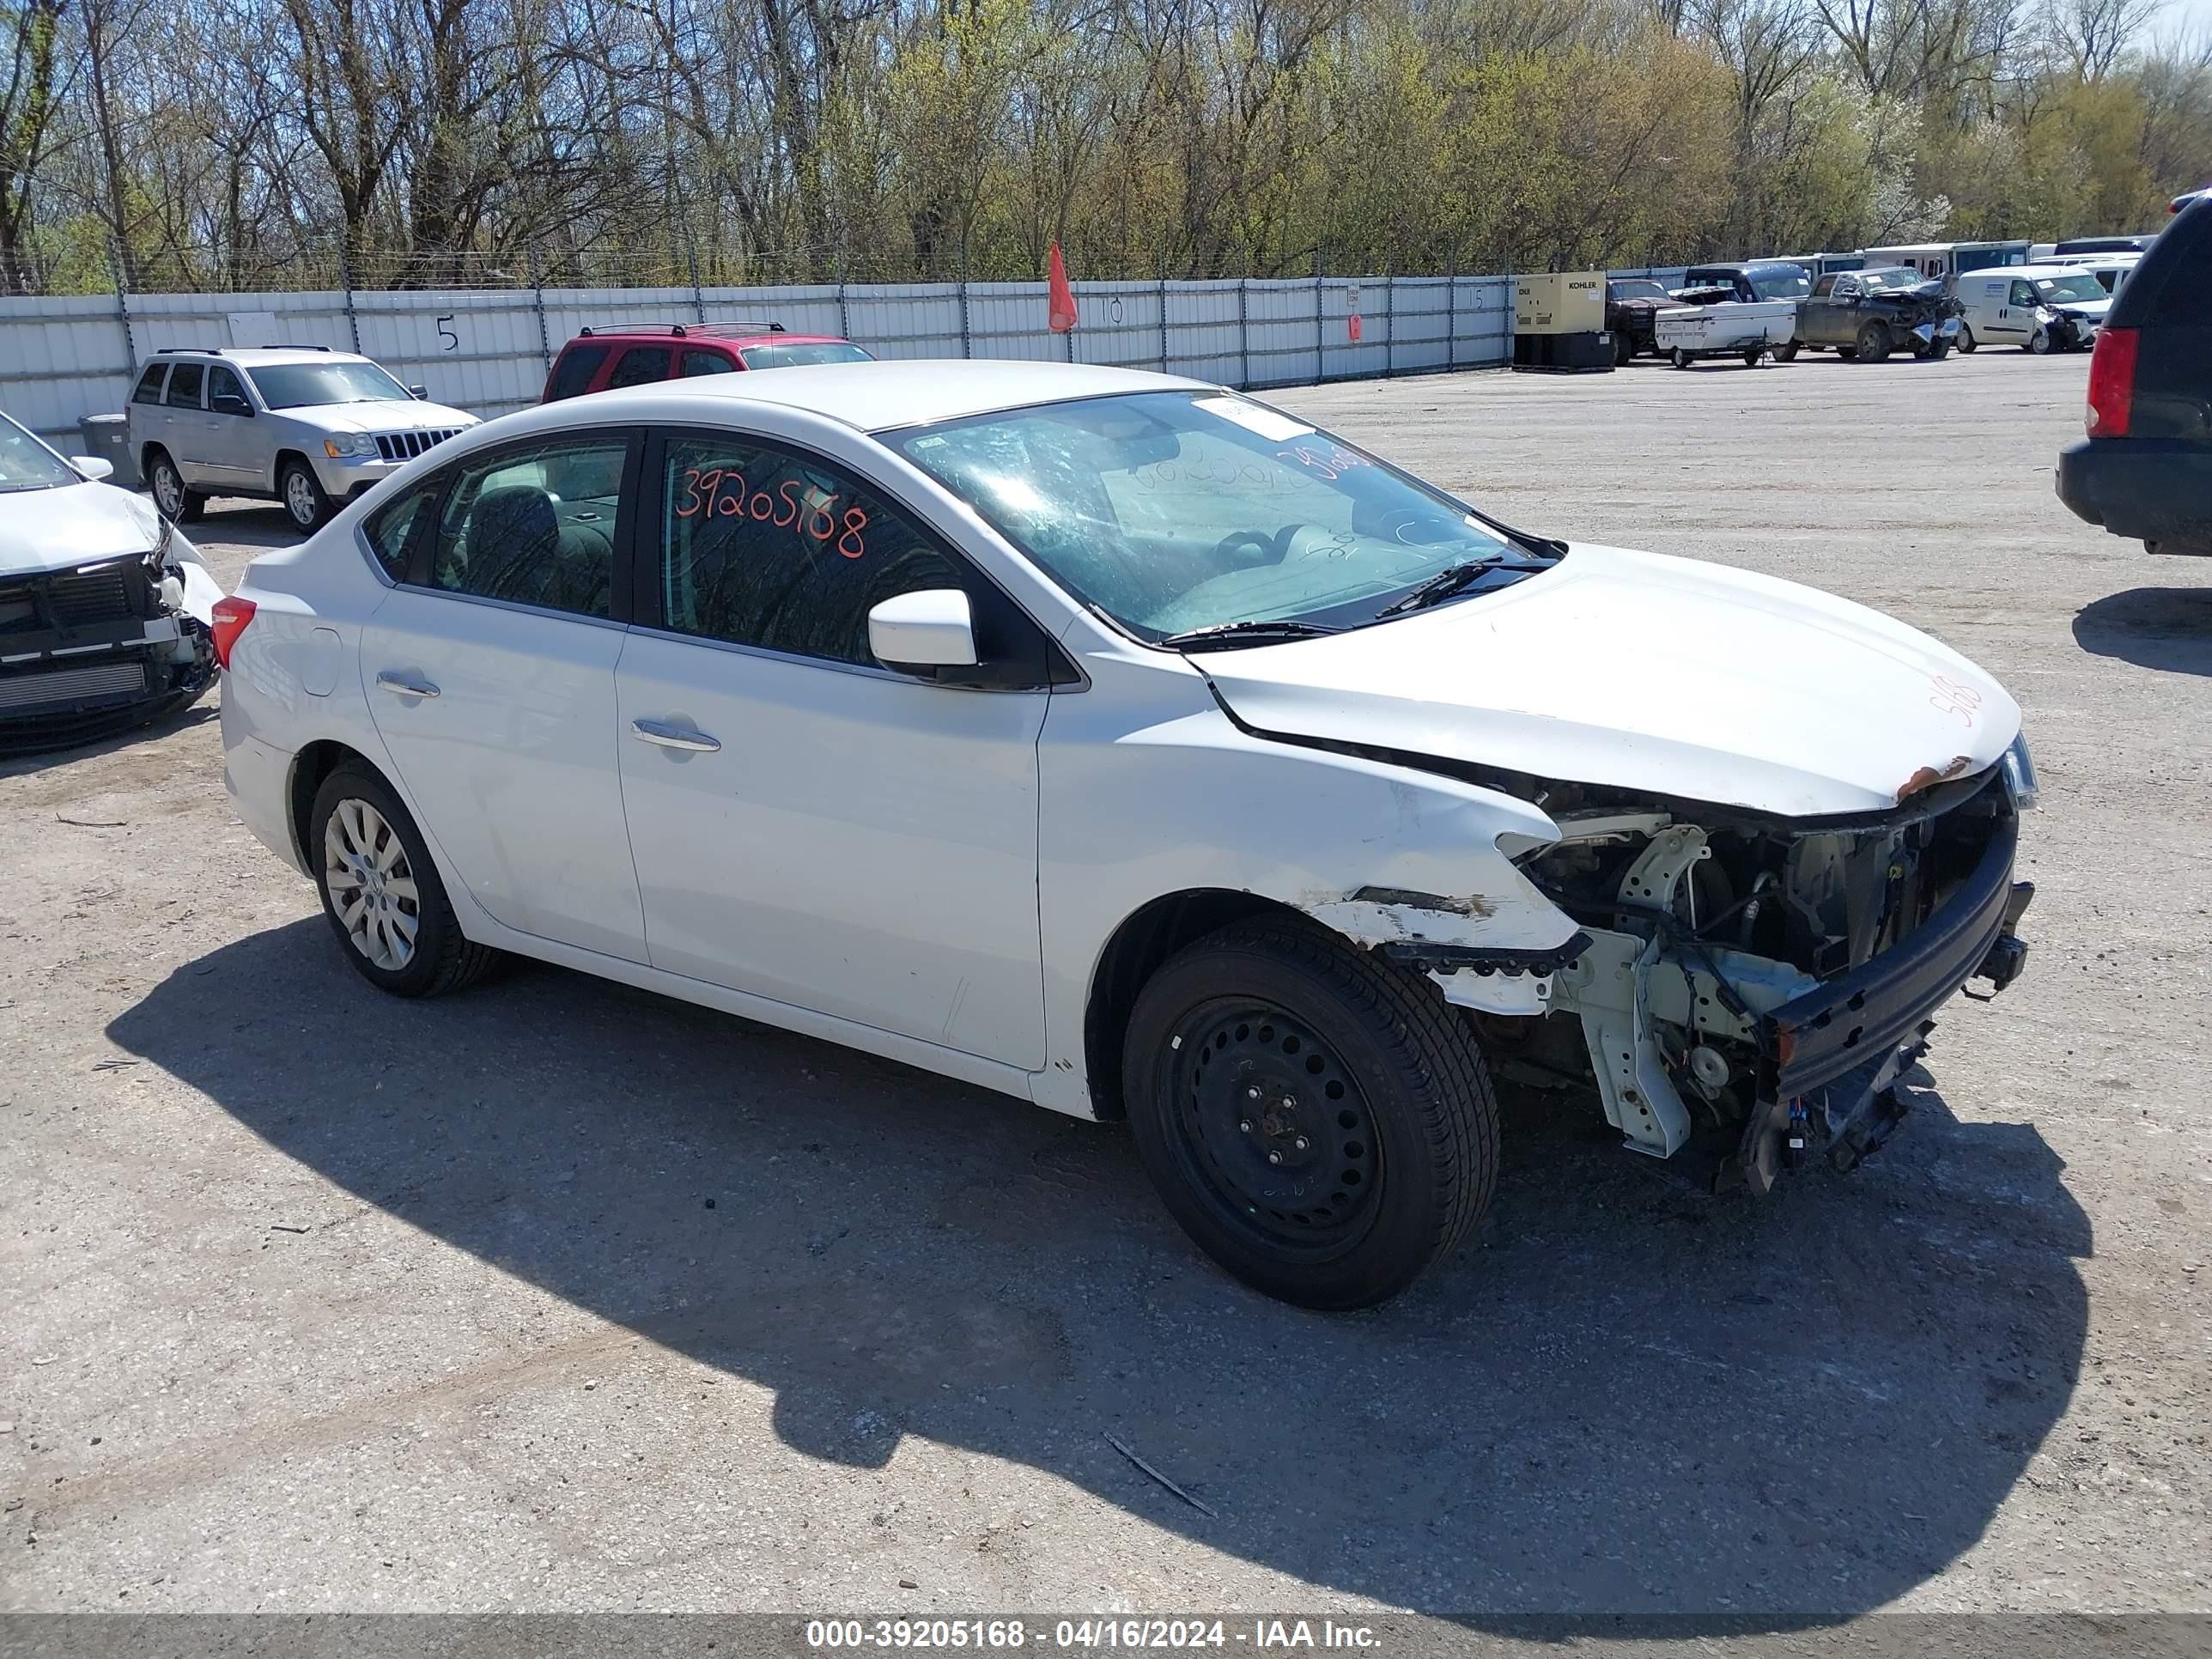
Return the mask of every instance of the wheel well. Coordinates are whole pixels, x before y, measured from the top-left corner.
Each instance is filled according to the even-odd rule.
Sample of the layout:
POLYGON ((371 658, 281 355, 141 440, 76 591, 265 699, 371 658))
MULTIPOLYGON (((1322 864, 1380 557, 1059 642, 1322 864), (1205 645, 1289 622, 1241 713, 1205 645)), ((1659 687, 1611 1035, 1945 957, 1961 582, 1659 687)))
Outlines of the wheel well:
POLYGON ((332 740, 318 740, 305 746, 295 759, 289 788, 289 830, 295 848, 300 853, 303 866, 312 868, 308 841, 310 817, 315 797, 323 781, 337 768, 349 761, 356 762, 375 773, 374 764, 349 746, 332 740))
POLYGON ((1125 1116, 1121 1069, 1122 1038, 1135 1000, 1146 982, 1169 958, 1192 942, 1234 922, 1267 915, 1304 915, 1291 906, 1249 892, 1224 890, 1193 890, 1154 899, 1124 920, 1107 944, 1094 974, 1085 1020, 1085 1057, 1093 1112, 1102 1120, 1118 1121, 1125 1116))
POLYGON ((156 441, 148 441, 142 445, 138 459, 141 477, 150 474, 153 455, 164 451, 164 446, 156 441))
POLYGON ((285 448, 276 452, 272 459, 270 486, 272 489, 279 488, 284 467, 288 461, 298 461, 313 477, 313 467, 311 459, 302 451, 293 448, 285 448))

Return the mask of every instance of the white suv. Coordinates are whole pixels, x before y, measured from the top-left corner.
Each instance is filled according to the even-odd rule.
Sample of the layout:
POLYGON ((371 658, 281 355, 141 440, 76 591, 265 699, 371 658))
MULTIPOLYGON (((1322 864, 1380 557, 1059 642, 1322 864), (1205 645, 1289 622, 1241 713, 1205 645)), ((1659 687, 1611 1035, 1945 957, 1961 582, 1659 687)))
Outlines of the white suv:
POLYGON ((427 401, 424 388, 405 386, 370 359, 325 348, 162 349, 141 371, 126 415, 131 447, 162 514, 174 521, 193 521, 210 495, 279 500, 301 531, 317 529, 342 504, 439 442, 480 422, 472 415, 427 401))

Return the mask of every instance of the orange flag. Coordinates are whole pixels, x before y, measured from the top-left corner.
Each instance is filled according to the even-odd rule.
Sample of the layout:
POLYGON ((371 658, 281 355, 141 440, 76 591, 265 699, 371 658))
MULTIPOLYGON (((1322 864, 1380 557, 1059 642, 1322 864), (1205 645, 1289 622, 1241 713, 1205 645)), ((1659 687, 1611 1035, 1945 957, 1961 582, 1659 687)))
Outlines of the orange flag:
POLYGON ((1075 328, 1078 319, 1077 304, 1066 276, 1060 247, 1056 241, 1050 247, 1048 270, 1048 327, 1054 332, 1069 332, 1075 328))

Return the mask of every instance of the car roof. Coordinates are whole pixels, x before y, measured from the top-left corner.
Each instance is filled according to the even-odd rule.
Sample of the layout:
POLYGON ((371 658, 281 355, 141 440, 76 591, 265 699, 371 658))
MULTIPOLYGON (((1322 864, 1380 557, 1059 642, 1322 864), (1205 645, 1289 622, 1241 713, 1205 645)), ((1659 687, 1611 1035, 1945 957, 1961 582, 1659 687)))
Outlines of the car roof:
POLYGON ((266 346, 263 347, 162 347, 147 361, 150 363, 193 357, 215 358, 247 367, 295 363, 368 362, 373 360, 358 354, 315 347, 266 346))
POLYGON ((567 342, 568 348, 590 342, 668 343, 674 343, 717 344, 734 348, 771 343, 853 343, 842 337, 825 334, 794 332, 765 322, 709 322, 702 324, 620 324, 591 326, 567 342))
POLYGON ((2081 264, 2042 263, 2021 266, 1993 267, 1986 272, 1979 270, 1967 274, 1973 275, 2001 275, 2009 277, 2051 278, 2084 274, 2087 267, 2081 264))
POLYGON ((1004 360, 911 359, 776 368, 757 374, 650 382, 598 393, 552 406, 604 412, 615 399, 770 404, 811 412, 860 430, 875 432, 1074 398, 1174 390, 1218 390, 1209 383, 1145 371, 1086 365, 1004 360))

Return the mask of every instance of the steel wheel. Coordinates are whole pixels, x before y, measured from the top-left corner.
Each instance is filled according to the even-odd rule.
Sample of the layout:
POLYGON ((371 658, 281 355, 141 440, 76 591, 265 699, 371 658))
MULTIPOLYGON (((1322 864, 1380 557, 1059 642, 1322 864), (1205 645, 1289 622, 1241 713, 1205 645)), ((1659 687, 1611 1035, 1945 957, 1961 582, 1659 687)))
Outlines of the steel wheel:
POLYGON ((1264 1000, 1212 1002, 1195 1011, 1177 1054, 1184 1061, 1175 1100, 1185 1165, 1222 1209, 1274 1250, 1328 1252, 1354 1241, 1370 1226, 1382 1188, 1380 1149, 1365 1092, 1339 1056, 1304 1021, 1264 1000))
POLYGON ((158 509, 163 516, 174 521, 182 514, 185 492, 181 478, 172 461, 165 453, 155 459, 151 471, 152 490, 158 509))
POLYGON ((394 972, 405 969, 414 957, 421 919, 421 899, 413 869, 398 835, 371 803, 351 796, 339 802, 328 818, 324 840, 324 878, 334 912, 352 945, 374 966, 394 972))

